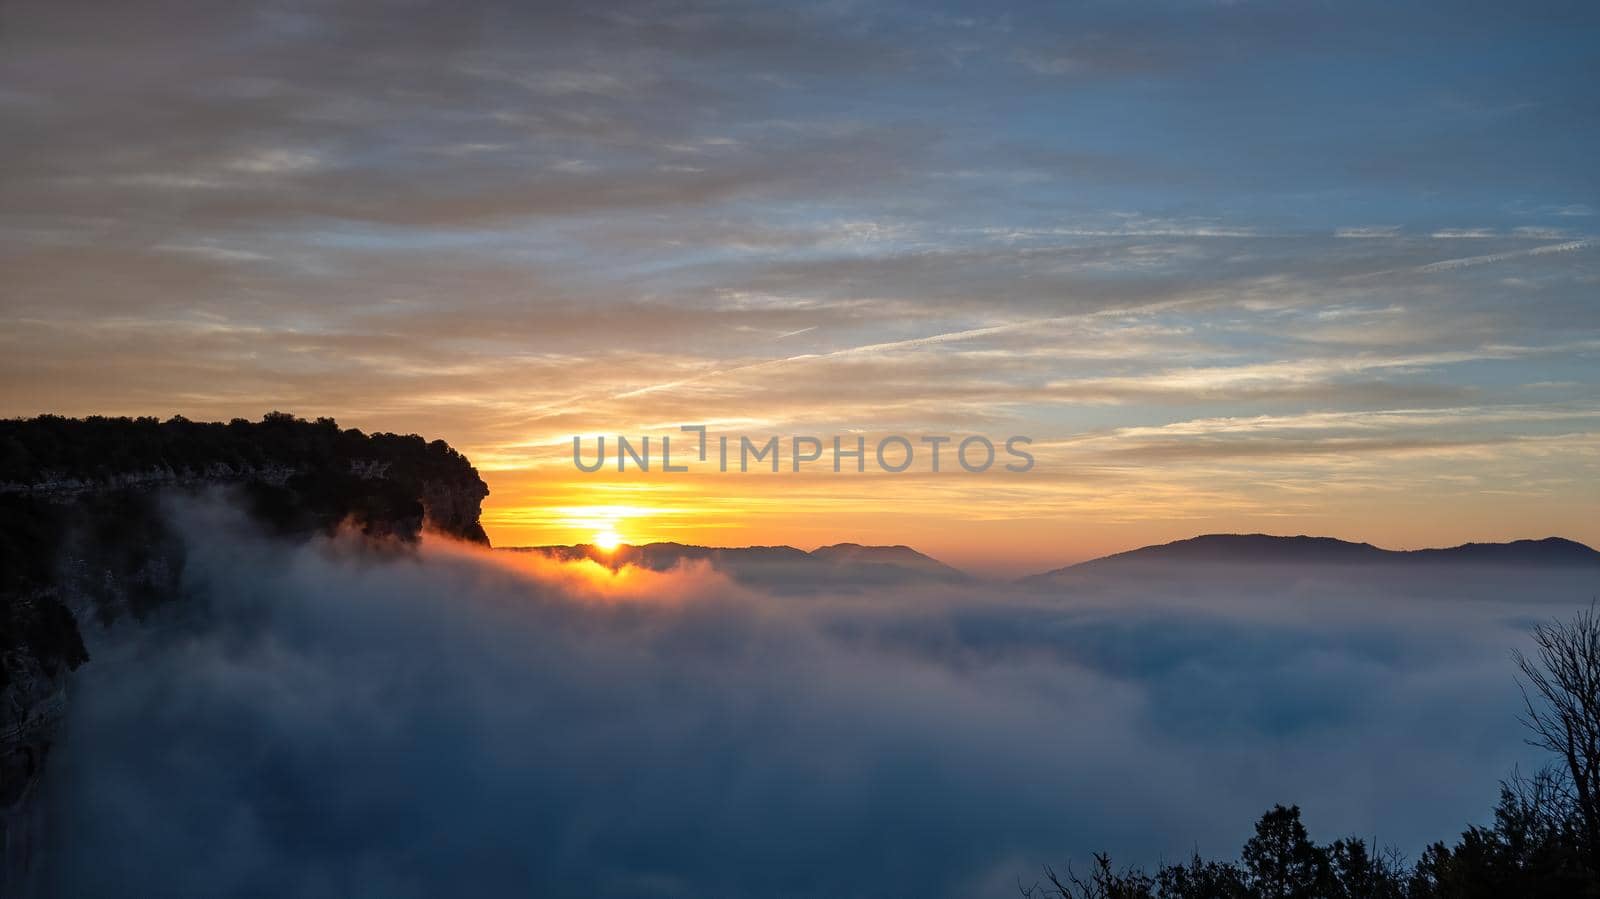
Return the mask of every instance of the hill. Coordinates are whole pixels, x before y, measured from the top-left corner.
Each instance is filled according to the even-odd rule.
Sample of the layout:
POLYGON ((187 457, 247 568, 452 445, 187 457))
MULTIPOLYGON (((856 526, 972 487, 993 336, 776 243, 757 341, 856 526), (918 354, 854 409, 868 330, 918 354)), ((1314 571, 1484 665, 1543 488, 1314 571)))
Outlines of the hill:
POLYGON ((590 545, 517 547, 505 551, 538 553, 562 560, 588 559, 615 569, 627 564, 663 572, 687 561, 703 561, 735 579, 783 592, 811 592, 815 590, 918 583, 957 583, 969 580, 967 574, 906 546, 866 546, 849 542, 821 547, 809 552, 790 546, 708 547, 660 541, 637 546, 623 545, 609 552, 590 545))
POLYGON ((1324 537, 1253 534, 1209 534, 1165 544, 1149 546, 1072 565, 1022 579, 1024 583, 1040 583, 1074 575, 1130 573, 1143 569, 1224 564, 1235 566, 1309 565, 1320 566, 1393 566, 1411 568, 1430 566, 1564 567, 1573 566, 1600 566, 1600 552, 1575 541, 1554 537, 1498 543, 1469 543, 1454 547, 1404 551, 1324 537))

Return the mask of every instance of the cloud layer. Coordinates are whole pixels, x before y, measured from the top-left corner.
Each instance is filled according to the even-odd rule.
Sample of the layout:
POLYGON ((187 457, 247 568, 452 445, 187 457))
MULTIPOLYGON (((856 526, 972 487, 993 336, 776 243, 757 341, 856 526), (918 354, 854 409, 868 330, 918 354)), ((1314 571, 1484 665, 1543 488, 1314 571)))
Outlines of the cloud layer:
POLYGON ((1234 850, 1259 811, 1276 802, 1301 802, 1318 837, 1361 833, 1412 851, 1485 815, 1498 778, 1529 757, 1517 731, 1509 652, 1529 621, 1585 602, 1581 577, 1535 572, 1376 584, 1306 568, 1050 596, 996 585, 809 598, 753 593, 704 568, 611 572, 429 541, 415 557, 337 541, 294 547, 257 537, 223 506, 198 505, 176 511, 189 547, 184 597, 167 619, 96 637, 95 660, 78 675, 67 732, 52 760, 47 791, 57 828, 47 873, 68 895, 270 896, 524 894, 559 896, 733 896, 1006 895, 1038 866, 1105 847, 1132 861, 1234 850))

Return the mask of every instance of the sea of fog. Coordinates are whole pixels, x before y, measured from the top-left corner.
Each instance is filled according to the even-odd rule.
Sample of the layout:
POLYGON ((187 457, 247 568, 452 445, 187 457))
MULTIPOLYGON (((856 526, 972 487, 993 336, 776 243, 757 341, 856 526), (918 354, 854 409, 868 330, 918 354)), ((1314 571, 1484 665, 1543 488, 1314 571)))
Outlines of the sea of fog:
POLYGON ((1429 575, 1399 585, 1317 569, 1237 572, 1069 588, 994 585, 877 587, 834 595, 750 589, 700 565, 658 573, 548 560, 428 539, 416 553, 371 546, 351 537, 294 545, 262 537, 225 506, 200 502, 172 510, 187 547, 184 595, 153 620, 90 635, 94 660, 74 677, 68 722, 43 791, 51 823, 45 882, 65 896, 533 896, 1015 896, 1018 879, 1102 848, 1125 862, 1235 853, 1263 809, 1297 802, 1316 839, 1356 834, 1415 853, 1489 816, 1501 777, 1538 763, 1514 720, 1520 704, 1509 655, 1531 622, 1588 604, 1593 585, 1577 574, 1429 575))

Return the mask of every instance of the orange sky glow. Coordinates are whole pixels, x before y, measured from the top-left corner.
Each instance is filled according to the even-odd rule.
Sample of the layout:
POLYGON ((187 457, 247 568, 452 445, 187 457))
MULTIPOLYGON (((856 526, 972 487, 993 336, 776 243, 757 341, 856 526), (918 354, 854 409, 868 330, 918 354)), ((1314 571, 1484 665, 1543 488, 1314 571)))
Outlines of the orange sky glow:
MULTIPOLYGON (((656 29, 592 9, 575 16, 535 2, 478 14, 441 9, 420 40, 357 65, 341 28, 400 28, 387 13, 260 17, 233 3, 187 11, 181 32, 164 17, 130 13, 97 30, 71 5, 38 3, 6 20, 0 114, 20 140, 0 143, 0 413, 255 419, 273 409, 359 428, 440 437, 470 456, 491 486, 485 525, 497 545, 669 540, 718 545, 904 543, 976 572, 1024 573, 1159 541, 1225 531, 1328 535, 1400 548, 1555 535, 1600 544, 1600 206, 1595 189, 1588 45, 1538 32, 1539 66, 1472 67, 1479 45, 1428 62, 1380 28, 1353 62, 1302 58, 1297 41, 1273 41, 1248 5, 1205 7, 1240 32, 1198 43, 1185 28, 1122 36, 1137 51, 1114 61, 1098 43, 1139 17, 1096 7, 1036 13, 1110 17, 1092 28, 933 15, 893 38, 854 4, 743 21, 727 34, 694 17, 656 29), (1028 473, 579 473, 570 462, 573 435, 668 436, 685 424, 738 436, 1029 435, 1038 464, 1028 473), (1333 91, 1378 59, 1388 60, 1391 91, 1333 91)), ((1459 15, 1440 13, 1421 33, 1463 28, 1459 15)))

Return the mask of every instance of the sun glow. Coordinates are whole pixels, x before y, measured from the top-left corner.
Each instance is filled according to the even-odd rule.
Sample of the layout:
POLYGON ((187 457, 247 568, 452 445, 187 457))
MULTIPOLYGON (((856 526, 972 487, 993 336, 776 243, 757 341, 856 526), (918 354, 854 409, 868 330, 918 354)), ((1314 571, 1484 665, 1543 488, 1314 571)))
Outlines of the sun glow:
POLYGON ((595 534, 592 540, 593 545, 605 552, 612 552, 622 544, 623 538, 614 530, 608 529, 595 534))

